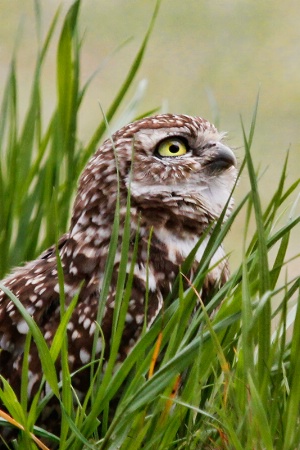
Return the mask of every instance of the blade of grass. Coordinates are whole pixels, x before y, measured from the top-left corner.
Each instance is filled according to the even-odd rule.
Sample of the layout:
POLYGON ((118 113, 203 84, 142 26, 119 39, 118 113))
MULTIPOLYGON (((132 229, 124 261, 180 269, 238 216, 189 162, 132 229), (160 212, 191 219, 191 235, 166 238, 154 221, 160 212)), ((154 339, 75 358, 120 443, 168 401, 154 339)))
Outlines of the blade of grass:
MULTIPOLYGON (((248 140, 242 122, 242 126, 246 156, 246 159, 251 187, 251 192, 255 215, 258 237, 258 257, 260 262, 259 267, 259 289, 261 296, 270 289, 270 281, 268 260, 267 253, 266 237, 262 211, 256 177, 250 151, 255 128, 259 98, 257 95, 249 136, 248 140)), ((271 332, 270 328, 271 320, 271 311, 270 304, 266 303, 264 312, 260 317, 258 324, 258 341, 259 345, 258 350, 258 375, 260 383, 259 383, 261 391, 266 393, 268 381, 268 372, 266 368, 268 364, 268 360, 270 348, 270 342, 271 332)))
POLYGON ((0 287, 3 291, 10 299, 15 305, 20 313, 27 324, 34 340, 37 346, 41 363, 45 377, 55 395, 59 398, 59 393, 57 377, 55 366, 51 356, 50 352, 46 343, 40 330, 33 319, 30 315, 17 297, 7 288, 4 285, 0 284, 0 287))

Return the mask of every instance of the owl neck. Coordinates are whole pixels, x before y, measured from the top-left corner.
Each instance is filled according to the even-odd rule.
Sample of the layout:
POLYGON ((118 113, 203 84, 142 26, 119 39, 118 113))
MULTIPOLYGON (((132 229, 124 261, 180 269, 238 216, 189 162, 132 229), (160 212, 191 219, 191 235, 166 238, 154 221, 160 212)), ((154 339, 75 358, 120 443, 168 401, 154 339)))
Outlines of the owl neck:
MULTIPOLYGON (((157 211, 145 211, 133 206, 131 212, 131 229, 130 244, 132 248, 139 227, 139 242, 137 258, 138 263, 146 266, 148 258, 155 277, 162 280, 162 284, 166 285, 169 290, 169 284, 177 275, 179 267, 197 243, 207 226, 208 218, 200 224, 195 220, 184 219, 179 216, 171 215, 162 209, 157 211), (149 244, 151 238, 149 259, 147 255, 149 244)), ((74 214, 69 233, 68 241, 60 253, 67 277, 80 282, 84 279, 88 284, 91 279, 101 278, 104 272, 110 244, 114 214, 110 214, 107 208, 86 211, 80 215, 74 214)), ((124 231, 122 227, 125 220, 125 212, 123 207, 120 218, 119 241, 119 252, 122 244, 124 231)), ((114 212, 114 207, 109 209, 114 212)))
POLYGON ((142 218, 142 223, 149 228, 151 227, 155 230, 165 230, 168 235, 185 239, 186 237, 195 236, 199 239, 204 234, 207 229, 216 219, 207 211, 195 211, 193 210, 187 211, 179 205, 178 205, 172 209, 161 207, 152 207, 148 205, 144 208, 139 205, 138 209, 142 218))

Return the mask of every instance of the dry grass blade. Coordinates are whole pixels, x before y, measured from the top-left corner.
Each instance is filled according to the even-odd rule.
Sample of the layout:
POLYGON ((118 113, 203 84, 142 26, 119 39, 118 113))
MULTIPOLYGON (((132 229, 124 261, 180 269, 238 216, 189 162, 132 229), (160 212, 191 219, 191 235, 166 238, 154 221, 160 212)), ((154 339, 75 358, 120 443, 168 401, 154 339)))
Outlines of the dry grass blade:
MULTIPOLYGON (((25 431, 25 428, 18 422, 9 415, 3 411, 1 409, 0 412, 0 416, 12 425, 19 429, 23 431, 25 431)), ((43 450, 50 450, 46 445, 31 432, 28 432, 28 433, 31 438, 38 446, 40 448, 43 450)))

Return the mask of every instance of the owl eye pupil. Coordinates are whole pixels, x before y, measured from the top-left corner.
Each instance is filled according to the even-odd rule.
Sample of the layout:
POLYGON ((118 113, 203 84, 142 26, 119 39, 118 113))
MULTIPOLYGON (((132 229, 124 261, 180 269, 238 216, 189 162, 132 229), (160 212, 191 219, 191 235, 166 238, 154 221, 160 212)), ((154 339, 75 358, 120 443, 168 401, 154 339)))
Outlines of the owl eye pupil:
POLYGON ((171 144, 169 148, 169 151, 172 153, 177 153, 180 149, 180 147, 179 146, 175 144, 171 144))

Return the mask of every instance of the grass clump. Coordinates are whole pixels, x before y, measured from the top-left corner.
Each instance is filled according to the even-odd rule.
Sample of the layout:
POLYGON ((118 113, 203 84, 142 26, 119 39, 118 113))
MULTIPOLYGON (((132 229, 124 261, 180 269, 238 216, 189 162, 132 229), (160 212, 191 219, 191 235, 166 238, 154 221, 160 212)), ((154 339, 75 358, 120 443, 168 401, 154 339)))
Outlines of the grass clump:
MULTIPOLYGON (((297 353, 300 343, 300 277, 287 278, 287 251, 291 233, 300 221, 300 217, 291 217, 279 228, 277 222, 284 205, 289 204, 300 180, 286 187, 287 159, 283 165, 282 173, 269 204, 265 208, 261 206, 258 181, 252 162, 251 151, 256 119, 256 105, 249 134, 242 125, 246 155, 241 167, 250 179, 251 190, 237 206, 228 221, 223 226, 221 218, 215 227, 196 276, 189 288, 184 291, 185 275, 194 255, 188 258, 161 315, 149 330, 145 329, 141 338, 125 361, 115 371, 115 361, 121 339, 131 288, 134 259, 129 277, 125 278, 130 234, 129 197, 122 250, 113 329, 114 336, 112 351, 104 368, 102 358, 92 361, 91 387, 85 398, 77 400, 67 362, 66 327, 77 300, 76 296, 66 310, 61 298, 61 322, 52 345, 48 348, 39 329, 15 296, 7 292, 29 325, 30 332, 26 340, 20 400, 4 380, 0 393, 1 400, 8 410, 12 424, 24 430, 14 444, 14 448, 25 449, 57 445, 61 449, 196 449, 279 449, 290 450, 300 447, 299 414, 300 391, 298 382, 300 370, 297 353), (209 261, 233 224, 246 209, 243 257, 239 267, 205 307, 199 295, 209 261), (38 394, 29 406, 26 397, 26 374, 30 342, 33 338, 36 342, 42 360, 44 379, 52 389, 42 401, 38 394), (53 436, 35 426, 38 417, 53 394, 61 401, 62 419, 60 436, 53 436), (64 382, 58 382, 54 361, 61 355, 64 382), (256 228, 252 236, 249 225, 254 216, 256 228)), ((44 61, 57 24, 59 13, 55 15, 46 37, 39 49, 29 104, 23 123, 19 128, 17 75, 15 58, 13 58, 1 108, 0 224, 1 276, 12 266, 31 258, 54 241, 67 227, 70 205, 78 176, 106 129, 105 119, 99 126, 89 143, 82 144, 78 135, 78 121, 81 103, 89 83, 80 87, 80 57, 81 43, 78 30, 79 0, 70 7, 62 26, 57 49, 57 103, 49 122, 44 129, 41 80, 44 61)), ((156 10, 146 36, 123 84, 107 114, 107 120, 111 121, 128 90, 141 63, 156 14, 156 10)), ((102 305, 111 277, 119 226, 117 209, 112 235, 110 252, 102 295, 102 305)), ((36 12, 38 23, 41 15, 37 6, 36 12)), ((8 423, 1 420, 0 429, 8 423)))

